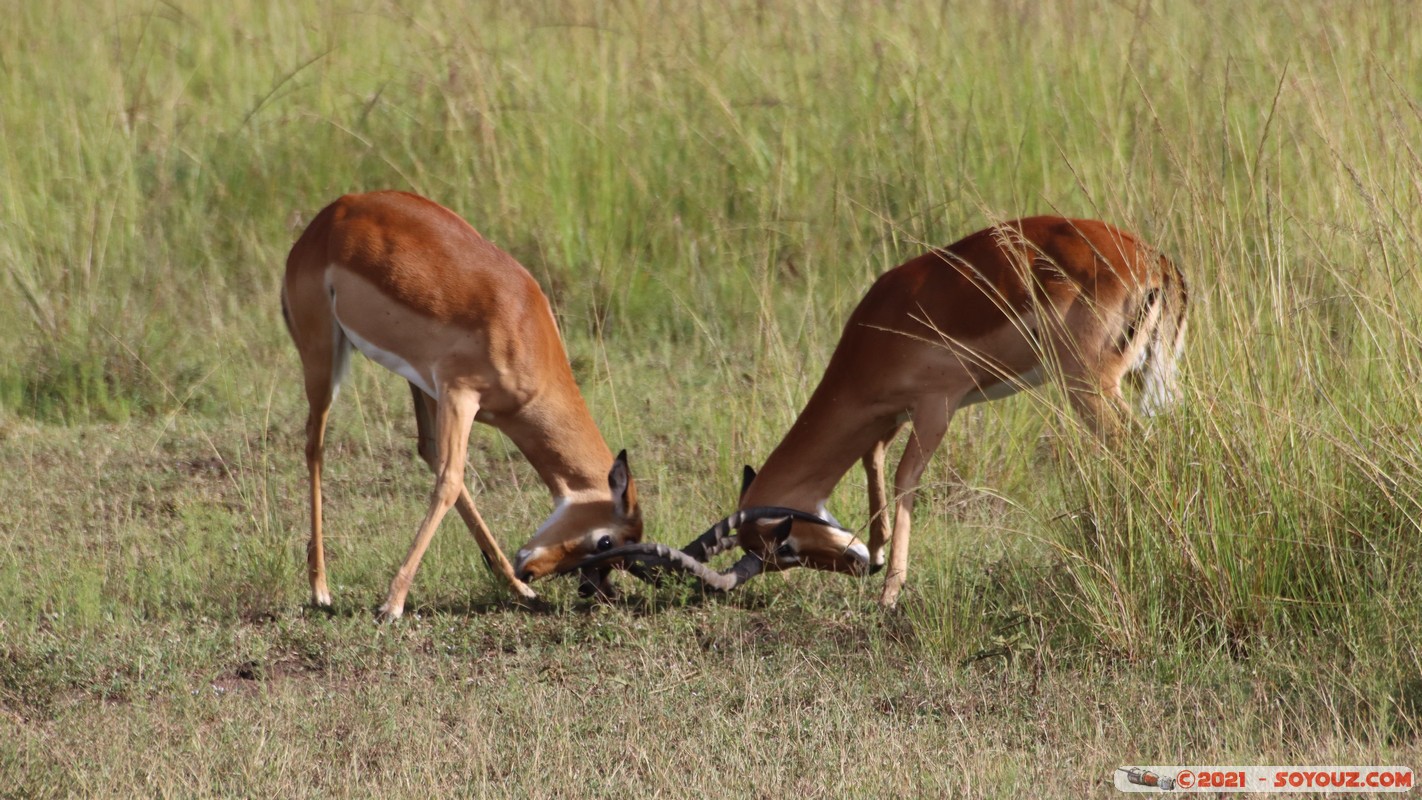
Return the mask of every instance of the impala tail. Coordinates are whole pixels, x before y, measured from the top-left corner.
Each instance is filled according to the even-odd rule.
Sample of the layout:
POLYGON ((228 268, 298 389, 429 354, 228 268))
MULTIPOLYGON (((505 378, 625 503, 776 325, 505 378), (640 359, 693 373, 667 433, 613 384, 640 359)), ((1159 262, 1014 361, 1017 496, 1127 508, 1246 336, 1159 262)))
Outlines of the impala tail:
POLYGON ((1139 311, 1125 333, 1126 349, 1138 351, 1135 363, 1127 377, 1140 392, 1140 410, 1144 416, 1154 416, 1178 402, 1181 395, 1177 380, 1179 359, 1183 349, 1187 323, 1187 290, 1182 276, 1169 260, 1160 256, 1161 285, 1149 291, 1139 311))

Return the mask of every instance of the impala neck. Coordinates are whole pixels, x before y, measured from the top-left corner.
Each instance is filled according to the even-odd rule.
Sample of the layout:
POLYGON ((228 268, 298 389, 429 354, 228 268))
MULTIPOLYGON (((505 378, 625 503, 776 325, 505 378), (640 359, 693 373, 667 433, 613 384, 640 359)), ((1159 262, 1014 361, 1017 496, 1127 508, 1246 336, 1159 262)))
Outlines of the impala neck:
POLYGON ((821 511, 838 482, 893 425, 894 416, 881 414, 854 397, 842 396, 840 392, 826 387, 833 382, 828 377, 816 390, 790 430, 771 454, 740 502, 740 507, 779 505, 815 513, 821 511))
POLYGON ((571 392, 544 391, 511 416, 494 422, 514 443, 536 470, 556 501, 574 494, 609 493, 608 476, 613 460, 611 453, 575 387, 571 392))

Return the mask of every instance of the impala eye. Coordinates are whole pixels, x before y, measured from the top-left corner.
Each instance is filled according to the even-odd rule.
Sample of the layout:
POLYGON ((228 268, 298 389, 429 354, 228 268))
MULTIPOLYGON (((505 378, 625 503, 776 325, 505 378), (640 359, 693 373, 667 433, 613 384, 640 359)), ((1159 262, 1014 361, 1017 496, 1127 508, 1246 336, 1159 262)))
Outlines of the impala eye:
POLYGON ((597 552, 602 552, 611 549, 613 546, 612 538, 608 535, 604 535, 597 541, 596 548, 597 552))
POLYGON ((779 557, 792 557, 796 555, 795 547, 791 543, 787 541, 776 550, 776 555, 779 557))

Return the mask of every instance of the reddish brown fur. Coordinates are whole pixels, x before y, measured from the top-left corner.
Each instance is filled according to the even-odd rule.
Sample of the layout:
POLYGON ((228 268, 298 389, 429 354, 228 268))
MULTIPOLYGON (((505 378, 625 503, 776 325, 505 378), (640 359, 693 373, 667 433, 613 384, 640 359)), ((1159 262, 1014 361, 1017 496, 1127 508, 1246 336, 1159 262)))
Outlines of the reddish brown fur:
MULTIPOLYGON (((879 277, 852 313, 823 377, 804 410, 741 499, 741 508, 778 505, 816 512, 854 461, 862 459, 869 476, 872 533, 868 550, 876 564, 889 531, 883 476, 884 449, 910 417, 915 431, 896 475, 897 512, 893 522, 893 550, 882 602, 893 604, 906 574, 909 513, 918 478, 957 406, 995 389, 1010 391, 1016 379, 1044 366, 1063 382, 1075 407, 1095 432, 1109 434, 1123 405, 1119 383, 1143 352, 1172 362, 1184 329, 1184 281, 1170 262, 1129 233, 1103 222, 1036 216, 979 231, 947 247, 917 257, 879 277), (1163 347, 1145 350, 1162 337, 1170 337, 1163 347)), ((800 564, 841 571, 857 571, 862 567, 844 556, 853 539, 814 524, 797 522, 791 536, 800 564)), ((741 546, 773 559, 772 522, 745 525, 740 532, 741 546)))
POLYGON ((312 492, 312 536, 307 558, 315 603, 329 604, 322 549, 320 479, 325 421, 335 391, 338 366, 350 344, 402 367, 414 390, 422 454, 438 477, 430 508, 382 611, 398 618, 415 569, 436 526, 449 507, 456 506, 492 565, 524 596, 533 596, 523 581, 566 567, 593 551, 579 540, 600 529, 622 541, 640 539, 641 520, 630 475, 623 496, 614 498, 608 487, 608 470, 614 459, 586 408, 572 374, 548 302, 533 278, 513 258, 483 238, 458 215, 427 199, 397 191, 344 196, 319 213, 289 254, 283 290, 284 313, 302 360, 311 412, 307 430, 312 492), (531 544, 516 573, 479 517, 463 483, 462 472, 469 428, 475 418, 500 429, 514 441, 556 497, 568 502, 531 544))

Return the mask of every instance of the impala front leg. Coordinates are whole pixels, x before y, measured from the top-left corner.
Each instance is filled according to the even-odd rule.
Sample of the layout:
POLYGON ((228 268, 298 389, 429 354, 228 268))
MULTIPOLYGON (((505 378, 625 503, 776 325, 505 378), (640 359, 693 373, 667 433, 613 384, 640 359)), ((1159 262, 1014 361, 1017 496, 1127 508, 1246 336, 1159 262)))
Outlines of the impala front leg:
POLYGON ((527 600, 536 600, 538 596, 534 590, 518 578, 512 565, 500 548, 489 529, 478 512, 466 487, 461 484, 460 488, 461 492, 456 504, 456 510, 474 537, 491 571, 504 578, 517 594, 527 600))
POLYGON ((912 417, 912 432, 896 471, 895 480, 896 508, 888 572, 880 601, 882 607, 893 608, 906 581, 911 515, 919 480, 930 458, 941 442, 958 400, 949 401, 941 396, 924 399, 915 407, 912 417))
MULTIPOLYGON (((474 537, 490 570, 505 579, 517 594, 528 600, 537 599, 537 594, 525 583, 518 579, 512 565, 502 551, 493 535, 479 514, 467 489, 461 480, 459 497, 456 501, 455 507, 466 526, 474 537)), ((437 401, 411 382, 410 387, 412 394, 418 433, 418 451, 435 475, 439 475, 438 449, 435 437, 435 421, 438 409, 437 401)))
POLYGON ((870 535, 868 544, 871 574, 883 568, 884 564, 883 546, 888 540, 891 533, 891 521, 888 510, 888 499, 885 481, 885 462, 888 447, 904 427, 904 422, 896 421, 891 430, 883 439, 879 440, 863 458, 863 465, 866 474, 870 519, 870 535))
POLYGON ((406 558, 392 580, 386 602, 378 609, 381 621, 392 621, 402 617, 405 600, 420 562, 438 526, 450 508, 456 504, 464 490, 463 477, 465 454, 473 422, 479 407, 479 394, 447 386, 438 405, 436 424, 437 430, 436 438, 439 469, 428 512, 420 526, 406 558))

